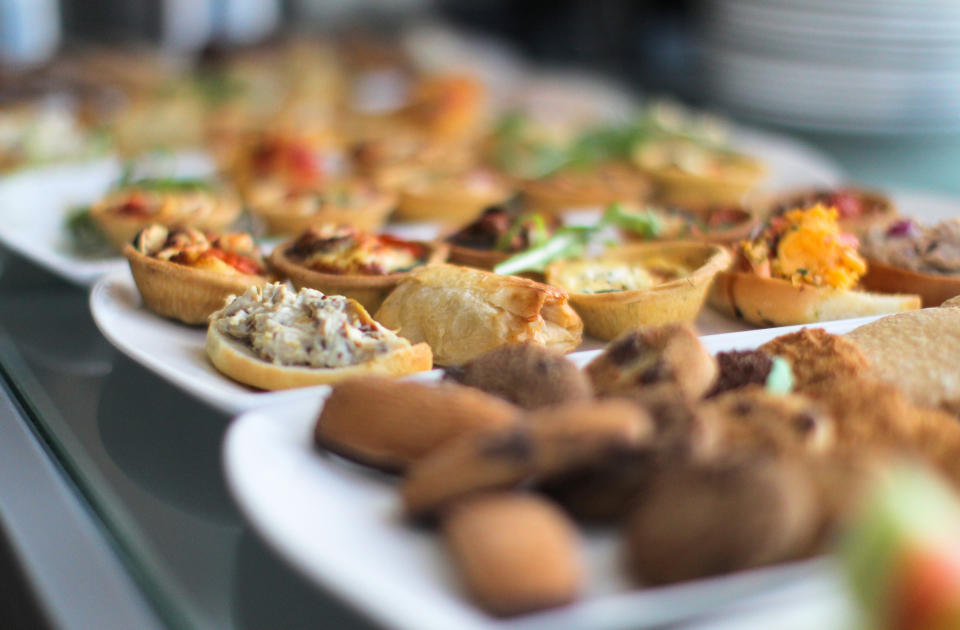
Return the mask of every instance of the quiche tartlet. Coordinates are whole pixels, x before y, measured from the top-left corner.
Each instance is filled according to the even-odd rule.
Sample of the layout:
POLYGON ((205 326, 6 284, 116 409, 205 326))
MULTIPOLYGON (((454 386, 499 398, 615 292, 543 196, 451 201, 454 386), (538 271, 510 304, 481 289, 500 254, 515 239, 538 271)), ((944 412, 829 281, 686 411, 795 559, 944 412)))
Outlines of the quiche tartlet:
POLYGON ((329 183, 316 190, 285 192, 281 189, 267 186, 253 189, 248 196, 251 211, 264 221, 269 232, 275 234, 296 234, 311 226, 325 224, 338 224, 349 225, 361 230, 375 230, 382 226, 396 205, 396 198, 394 194, 379 190, 364 180, 358 179, 347 179, 329 183))
POLYGON ((597 258, 554 262, 546 270, 547 282, 568 292, 571 303, 582 319, 587 333, 600 339, 611 340, 627 330, 644 325, 658 325, 676 322, 692 323, 702 308, 714 276, 730 264, 730 254, 720 245, 689 242, 631 244, 613 248, 597 258))
POLYGON ((333 383, 350 378, 369 375, 400 376, 431 369, 432 357, 428 344, 413 345, 372 319, 360 303, 342 296, 329 296, 308 288, 294 293, 278 282, 260 287, 251 287, 244 293, 235 297, 220 310, 211 315, 206 340, 206 353, 215 367, 230 378, 259 389, 275 390, 333 383))
POLYGON ((211 313, 222 307, 228 297, 245 291, 249 286, 262 285, 267 282, 264 261, 252 237, 245 233, 233 233, 211 236, 191 228, 169 228, 155 223, 143 229, 136 237, 133 244, 124 246, 123 252, 129 263, 133 277, 146 307, 157 314, 189 324, 205 324, 211 313))
POLYGON ((868 289, 886 292, 910 292, 920 294, 924 307, 934 307, 960 294, 960 218, 951 218, 926 226, 909 219, 898 220, 887 226, 876 226, 864 233, 861 250, 868 261, 868 271, 863 280, 863 285, 868 289))
POLYGON ((633 152, 633 161, 640 170, 651 178, 655 187, 654 198, 661 203, 687 207, 740 203, 746 194, 755 188, 766 174, 766 169, 762 162, 752 157, 679 137, 670 137, 639 144, 633 152))
POLYGON ((920 308, 920 297, 912 294, 883 294, 856 290, 867 269, 867 263, 858 252, 859 241, 855 235, 842 232, 837 222, 837 209, 819 204, 806 209, 795 209, 771 218, 763 231, 754 240, 742 242, 737 249, 734 270, 718 274, 710 296, 710 303, 727 314, 760 326, 790 325, 891 313, 920 308))
POLYGON ((652 233, 640 233, 620 228, 620 232, 626 239, 643 241, 656 240, 690 240, 727 245, 732 245, 748 237, 759 222, 756 213, 741 204, 715 205, 696 210, 689 210, 676 207, 649 206, 645 208, 624 208, 624 213, 634 212, 645 213, 652 218, 652 233))
POLYGON ((492 270, 494 266, 515 254, 541 244, 552 235, 561 224, 560 219, 554 216, 513 211, 504 205, 497 205, 486 209, 477 219, 449 236, 446 240, 450 247, 450 259, 452 263, 483 269, 492 270))
POLYGON ((409 221, 437 221, 445 223, 462 224, 475 218, 484 208, 504 201, 512 195, 512 188, 506 179, 490 170, 474 169, 458 173, 425 172, 402 187, 396 213, 398 219, 409 221))
POLYGON ((611 162, 588 168, 566 167, 545 177, 524 182, 521 187, 524 205, 534 210, 546 213, 557 214, 572 210, 603 206, 616 202, 639 202, 645 198, 650 190, 648 179, 631 165, 619 162, 611 162))
POLYGON ((238 218, 241 211, 240 200, 234 195, 206 181, 193 179, 151 178, 121 184, 91 206, 90 216, 111 243, 118 249, 131 242, 142 229, 151 224, 188 226, 204 231, 221 232, 238 218))
POLYGON ((443 244, 409 241, 386 235, 375 235, 349 227, 328 224, 309 228, 294 240, 276 247, 269 258, 271 265, 282 275, 288 278, 299 288, 307 287, 320 290, 326 293, 346 296, 356 300, 370 311, 375 311, 389 292, 415 267, 445 260, 448 248, 443 244))

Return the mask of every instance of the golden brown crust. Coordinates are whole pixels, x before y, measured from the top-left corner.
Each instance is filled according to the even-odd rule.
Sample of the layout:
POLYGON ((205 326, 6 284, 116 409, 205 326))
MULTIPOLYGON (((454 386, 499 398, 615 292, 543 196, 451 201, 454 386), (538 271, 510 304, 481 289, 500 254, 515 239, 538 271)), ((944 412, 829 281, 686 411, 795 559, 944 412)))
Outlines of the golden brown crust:
MULTIPOLYGON (((342 295, 356 300, 370 313, 376 312, 386 297, 402 280, 408 276, 409 272, 395 273, 382 275, 338 274, 315 271, 295 261, 287 253, 292 245, 292 241, 277 246, 267 259, 270 265, 280 275, 291 280, 296 288, 313 288, 329 295, 342 295)), ((441 242, 426 243, 422 243, 429 251, 427 265, 444 262, 448 254, 447 245, 441 242)))
POLYGON ((787 280, 759 276, 751 273, 725 271, 717 274, 709 298, 711 305, 729 315, 760 326, 776 326, 804 324, 913 310, 920 308, 920 296, 903 294, 885 294, 802 285, 795 285, 787 280))
POLYGON ((521 189, 525 206, 549 214, 560 214, 567 210, 604 205, 615 202, 638 202, 644 200, 650 191, 649 180, 631 165, 615 163, 603 165, 589 170, 567 169, 543 178, 522 182, 521 189))
POLYGON ((195 325, 206 324, 210 314, 223 307, 228 297, 242 293, 250 286, 262 286, 268 281, 267 277, 259 275, 221 273, 192 267, 144 255, 128 244, 123 247, 123 254, 128 259, 132 275, 146 307, 159 315, 195 325))
POLYGON ((923 307, 935 307, 940 305, 945 301, 954 297, 960 295, 960 277, 952 275, 925 273, 897 267, 876 261, 868 258, 868 271, 861 281, 864 287, 871 290, 887 293, 912 293, 919 294, 922 300, 923 307))
POLYGON ((129 216, 116 214, 108 204, 102 203, 93 205, 90 210, 90 217, 103 232, 106 237, 118 250, 132 242, 137 233, 148 225, 157 223, 170 227, 174 225, 192 227, 202 231, 218 233, 223 231, 235 221, 241 212, 240 202, 229 196, 221 202, 214 204, 214 211, 199 217, 173 215, 165 218, 165 215, 129 216))
POLYGON ((312 199, 305 198, 283 199, 270 202, 252 203, 251 210, 264 221, 270 234, 299 234, 311 226, 327 224, 348 225, 362 231, 372 232, 380 228, 396 206, 397 199, 394 194, 383 191, 377 191, 368 202, 360 206, 347 208, 334 206, 326 207, 316 210, 312 208, 300 207, 315 203, 312 199))
MULTIPOLYGON (((643 325, 660 325, 675 322, 693 323, 702 309, 715 274, 728 267, 731 259, 728 251, 723 246, 688 242, 626 244, 610 250, 602 258, 638 261, 654 256, 670 258, 690 264, 694 269, 689 275, 657 285, 648 289, 620 291, 605 293, 570 293, 570 302, 583 320, 587 333, 600 339, 610 340, 627 330, 643 325)), ((553 283, 565 262, 556 262, 546 269, 547 282, 553 283)))
POLYGON ((789 362, 793 373, 795 390, 802 391, 824 380, 850 381, 866 376, 870 368, 870 361, 858 346, 845 337, 830 334, 819 328, 805 328, 799 331, 780 336, 762 345, 759 349, 771 355, 780 356, 789 362))
POLYGON ((491 270, 498 264, 504 261, 513 255, 509 253, 496 250, 486 250, 476 249, 454 244, 449 244, 449 261, 453 264, 471 267, 486 270, 491 270))
POLYGON ((262 390, 277 390, 336 383, 351 378, 374 375, 391 376, 402 376, 431 369, 432 358, 429 346, 425 344, 418 344, 389 353, 364 364, 338 368, 317 368, 278 365, 260 359, 241 343, 224 335, 212 325, 208 329, 206 339, 206 352, 212 363, 218 370, 236 381, 262 390))
POLYGON ((416 180, 407 183, 401 191, 397 207, 396 218, 405 221, 437 221, 453 224, 465 224, 473 220, 484 208, 501 202, 508 198, 512 192, 506 181, 498 177, 492 181, 490 186, 482 190, 472 190, 467 186, 451 186, 447 184, 440 186, 432 186, 416 180))
POLYGON ((872 373, 885 382, 899 387, 917 403, 942 407, 955 413, 960 413, 960 373, 957 369, 957 357, 960 352, 960 310, 953 308, 931 308, 884 318, 858 328, 846 336, 859 346, 870 360, 872 373))
POLYGON ((708 176, 692 174, 675 167, 653 168, 640 168, 654 183, 654 199, 665 204, 683 207, 703 207, 719 204, 734 204, 742 202, 747 193, 757 186, 766 174, 766 169, 762 163, 756 160, 749 159, 735 172, 728 171, 719 176, 708 176))
POLYGON ((437 365, 457 365, 500 345, 529 341, 565 352, 572 350, 581 342, 582 322, 574 310, 566 303, 567 295, 562 290, 519 277, 499 275, 479 270, 449 265, 432 265, 413 270, 386 299, 374 318, 413 342, 425 341, 431 345, 437 365))

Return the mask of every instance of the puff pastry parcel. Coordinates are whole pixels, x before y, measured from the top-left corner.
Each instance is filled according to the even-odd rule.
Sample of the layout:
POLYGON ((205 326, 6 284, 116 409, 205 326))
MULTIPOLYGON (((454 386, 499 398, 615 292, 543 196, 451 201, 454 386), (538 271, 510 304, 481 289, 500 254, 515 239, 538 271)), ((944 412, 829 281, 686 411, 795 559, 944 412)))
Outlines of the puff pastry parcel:
POLYGON ((450 265, 432 265, 413 270, 386 299, 374 318, 414 343, 425 341, 430 345, 437 365, 459 365, 493 348, 512 343, 533 342, 565 352, 572 350, 581 343, 583 324, 581 319, 567 302, 567 295, 563 290, 519 277, 499 275, 480 270, 450 265))

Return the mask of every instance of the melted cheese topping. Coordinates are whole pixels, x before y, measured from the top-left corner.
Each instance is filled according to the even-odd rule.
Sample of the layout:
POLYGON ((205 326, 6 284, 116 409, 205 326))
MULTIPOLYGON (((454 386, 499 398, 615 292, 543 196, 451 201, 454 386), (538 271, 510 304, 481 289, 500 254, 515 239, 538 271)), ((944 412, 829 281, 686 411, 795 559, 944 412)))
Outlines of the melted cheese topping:
POLYGON ((358 232, 348 228, 324 228, 314 228, 300 237, 291 248, 291 254, 300 259, 303 265, 322 272, 372 274, 377 275, 394 273, 409 269, 423 262, 419 245, 414 243, 406 244, 399 241, 393 243, 387 238, 365 233, 358 232))
POLYGON ((278 282, 261 287, 251 287, 242 295, 236 297, 222 309, 211 316, 211 323, 219 332, 243 343, 262 359, 278 365, 323 368, 336 368, 366 363, 377 357, 410 346, 408 342, 372 319, 358 302, 341 296, 328 296, 318 291, 306 288, 294 293, 278 282))
POLYGON ((668 279, 673 274, 662 270, 652 269, 622 261, 584 260, 564 265, 553 277, 554 282, 571 293, 599 293, 646 289, 653 287, 668 279))

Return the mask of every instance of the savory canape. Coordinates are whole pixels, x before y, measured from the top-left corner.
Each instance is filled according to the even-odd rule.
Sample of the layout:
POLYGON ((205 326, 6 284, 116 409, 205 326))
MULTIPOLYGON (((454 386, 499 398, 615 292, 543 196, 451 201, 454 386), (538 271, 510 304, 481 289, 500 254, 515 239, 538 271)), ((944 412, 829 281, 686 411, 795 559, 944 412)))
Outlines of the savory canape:
POLYGON ((517 253, 541 244, 552 235, 560 223, 559 219, 553 216, 535 213, 515 212, 503 204, 487 208, 476 220, 457 231, 446 239, 450 246, 450 259, 452 263, 484 269, 491 269, 497 264, 517 253))
POLYGON ((720 245, 686 242, 632 244, 609 249, 601 257, 553 262, 546 270, 547 282, 568 292, 571 303, 583 320, 587 334, 609 341, 626 330, 643 325, 657 325, 675 322, 693 322, 702 308, 710 285, 715 275, 729 265, 731 255, 720 245))
POLYGON ((316 190, 281 193, 278 189, 254 189, 248 196, 251 211, 263 220, 268 231, 273 234, 296 234, 314 225, 329 224, 349 225, 361 230, 375 230, 382 226, 396 205, 396 196, 378 189, 362 179, 346 179, 329 182, 316 190))
POLYGON ((542 178, 524 182, 521 186, 522 197, 525 206, 537 211, 554 214, 603 206, 616 202, 641 202, 649 192, 649 182, 638 170, 627 164, 618 162, 609 162, 600 165, 583 167, 577 166, 566 167, 542 178))
POLYGON ((887 226, 875 226, 863 235, 861 251, 868 260, 868 271, 861 282, 868 289, 885 292, 908 292, 920 294, 924 307, 938 306, 944 301, 960 294, 960 219, 951 218, 929 226, 923 226, 910 219, 896 221, 887 226))
POLYGON ((133 277, 146 307, 157 314, 191 324, 205 324, 209 315, 223 306, 229 296, 244 292, 249 286, 266 284, 267 280, 264 262, 256 244, 250 235, 245 233, 228 233, 215 236, 205 234, 193 228, 168 228, 156 223, 143 229, 136 237, 133 244, 124 245, 123 252, 129 262, 133 277))
POLYGON ((235 297, 220 310, 211 315, 206 341, 206 353, 216 368, 234 380, 263 390, 274 390, 333 383, 353 377, 369 375, 400 376, 431 369, 432 361, 429 345, 421 343, 413 345, 372 319, 360 303, 342 296, 328 296, 310 288, 294 293, 278 282, 260 287, 251 287, 244 293, 235 297))
POLYGON ((878 192, 850 187, 832 189, 809 189, 791 192, 783 195, 773 201, 772 210, 773 214, 796 208, 807 208, 819 203, 836 209, 841 230, 859 235, 873 227, 889 225, 898 215, 897 209, 890 197, 878 192))
POLYGON ((736 243, 748 237, 758 222, 756 214, 746 207, 738 204, 716 205, 694 211, 675 207, 648 206, 643 208, 624 206, 623 213, 647 214, 651 219, 651 228, 640 231, 620 228, 620 233, 629 240, 690 240, 728 245, 736 243))
POLYGON ((443 244, 409 241, 388 235, 377 235, 360 231, 350 227, 329 224, 309 228, 294 240, 276 247, 269 258, 271 265, 282 275, 290 279, 297 288, 309 287, 330 294, 347 296, 358 301, 369 311, 375 311, 384 299, 413 268, 430 263, 441 262, 446 259, 447 247, 443 244))
POLYGON ((431 345, 437 365, 459 365, 493 348, 512 343, 532 342, 565 352, 573 350, 581 341, 583 325, 578 315, 569 305, 565 291, 523 278, 499 275, 480 270, 450 265, 430 265, 414 269, 386 299, 375 315, 376 319, 413 342, 425 341, 431 345))
POLYGON ((668 137, 638 144, 634 150, 633 161, 639 169, 654 181, 654 198, 659 202, 687 207, 740 203, 745 195, 759 184, 766 172, 764 165, 755 158, 732 151, 681 137, 668 137))
POLYGON ((437 221, 450 224, 461 224, 474 219, 484 208, 504 201, 514 193, 505 178, 487 169, 473 169, 464 172, 454 173, 435 171, 423 172, 408 182, 401 188, 396 215, 398 219, 409 221, 437 221))
POLYGON ((734 270, 718 274, 710 296, 711 304, 728 314, 761 326, 801 324, 910 310, 921 307, 918 295, 869 293, 855 289, 867 269, 867 264, 857 251, 858 240, 854 235, 842 232, 837 222, 837 209, 818 204, 806 209, 795 209, 771 218, 765 228, 755 239, 743 242, 738 246, 734 270))
POLYGON ((235 195, 205 180, 174 178, 151 178, 122 183, 90 207, 90 217, 114 246, 118 249, 131 242, 136 234, 150 224, 188 226, 204 231, 221 232, 236 220, 241 211, 240 201, 235 195))

